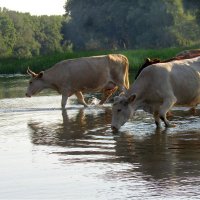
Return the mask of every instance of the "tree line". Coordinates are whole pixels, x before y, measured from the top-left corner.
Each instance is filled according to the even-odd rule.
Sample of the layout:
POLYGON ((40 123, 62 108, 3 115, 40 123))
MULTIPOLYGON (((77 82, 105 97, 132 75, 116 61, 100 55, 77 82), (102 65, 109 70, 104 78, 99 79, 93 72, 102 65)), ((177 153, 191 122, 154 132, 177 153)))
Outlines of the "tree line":
POLYGON ((0 9, 0 57, 17 57, 17 58, 37 56, 38 55, 47 55, 54 52, 64 52, 67 50, 106 50, 133 49, 158 48, 193 46, 198 46, 200 43, 199 37, 200 33, 200 0, 194 0, 122 0, 67 0, 65 6, 65 16, 32 16, 28 13, 21 13, 3 8, 0 9))
POLYGON ((0 10, 0 57, 10 57, 25 58, 39 55, 43 55, 48 54, 54 52, 59 52, 64 50, 66 46, 65 45, 61 31, 64 18, 63 16, 32 16, 28 13, 21 13, 13 11, 8 10, 4 8, 0 10))
POLYGON ((200 0, 122 0, 124 1, 118 0, 68 0, 65 6, 66 14, 70 19, 69 23, 66 26, 66 32, 65 36, 71 41, 76 49, 85 49, 89 48, 98 49, 124 49, 147 48, 161 48, 166 47, 199 45, 200 21, 200 0))

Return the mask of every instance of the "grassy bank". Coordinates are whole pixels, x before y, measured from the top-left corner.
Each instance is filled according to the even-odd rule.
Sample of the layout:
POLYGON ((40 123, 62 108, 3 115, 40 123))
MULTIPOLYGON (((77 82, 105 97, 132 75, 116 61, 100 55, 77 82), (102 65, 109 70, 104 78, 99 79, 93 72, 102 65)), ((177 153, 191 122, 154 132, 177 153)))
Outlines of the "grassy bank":
POLYGON ((28 66, 34 71, 37 72, 44 70, 52 66, 56 63, 62 60, 67 59, 82 57, 98 55, 113 53, 120 53, 128 57, 130 65, 130 69, 136 71, 140 65, 144 62, 144 59, 148 57, 151 58, 156 58, 165 59, 170 58, 174 56, 179 52, 183 50, 183 48, 169 48, 167 49, 161 49, 155 50, 151 49, 145 50, 133 50, 111 51, 87 51, 59 53, 55 53, 51 55, 33 57, 33 58, 20 59, 14 58, 4 58, 0 59, 0 74, 25 74, 28 66))

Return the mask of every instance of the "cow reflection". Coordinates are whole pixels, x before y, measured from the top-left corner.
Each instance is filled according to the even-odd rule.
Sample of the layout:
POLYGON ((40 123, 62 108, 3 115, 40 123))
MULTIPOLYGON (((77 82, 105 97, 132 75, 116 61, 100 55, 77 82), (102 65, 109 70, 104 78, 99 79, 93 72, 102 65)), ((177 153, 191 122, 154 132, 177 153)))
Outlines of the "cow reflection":
POLYGON ((74 146, 76 142, 76 139, 88 139, 91 137, 90 130, 94 130, 99 128, 100 127, 105 127, 106 130, 110 127, 106 124, 110 123, 111 117, 111 112, 110 108, 106 108, 103 112, 98 112, 96 113, 92 112, 88 112, 84 109, 80 109, 76 115, 73 114, 73 115, 66 113, 71 111, 62 110, 62 116, 63 120, 62 123, 57 122, 53 122, 46 124, 43 122, 38 122, 32 121, 28 123, 28 126, 32 129, 31 138, 33 144, 47 145, 70 146, 74 146))
POLYGON ((119 137, 115 137, 116 143, 116 154, 119 158, 120 162, 128 162, 133 164, 133 168, 127 171, 126 175, 133 176, 137 172, 141 173, 141 177, 142 176, 147 179, 152 178, 156 180, 161 180, 165 179, 168 180, 173 179, 176 177, 183 177, 187 174, 193 176, 198 176, 199 166, 200 168, 199 153, 199 146, 200 136, 199 131, 183 132, 179 132, 171 134, 169 130, 156 129, 155 132, 150 133, 142 137, 137 134, 123 133, 119 137))

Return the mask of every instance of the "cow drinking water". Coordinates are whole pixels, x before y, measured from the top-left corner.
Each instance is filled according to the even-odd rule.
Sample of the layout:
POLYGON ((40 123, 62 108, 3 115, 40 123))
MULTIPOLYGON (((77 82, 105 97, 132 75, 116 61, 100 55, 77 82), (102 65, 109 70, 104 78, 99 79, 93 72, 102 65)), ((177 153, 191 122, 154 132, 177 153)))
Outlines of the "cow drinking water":
POLYGON ((141 109, 148 112, 153 114, 157 127, 161 126, 160 125, 160 119, 164 122, 166 127, 173 127, 173 125, 168 121, 166 117, 166 113, 175 105, 189 106, 194 107, 200 103, 200 57, 189 59, 179 60, 163 63, 157 63, 149 66, 143 69, 135 81, 130 88, 124 95, 119 96, 115 97, 112 109, 112 122, 111 126, 114 131, 118 130, 121 126, 125 124, 128 120, 135 112, 136 110, 141 109))

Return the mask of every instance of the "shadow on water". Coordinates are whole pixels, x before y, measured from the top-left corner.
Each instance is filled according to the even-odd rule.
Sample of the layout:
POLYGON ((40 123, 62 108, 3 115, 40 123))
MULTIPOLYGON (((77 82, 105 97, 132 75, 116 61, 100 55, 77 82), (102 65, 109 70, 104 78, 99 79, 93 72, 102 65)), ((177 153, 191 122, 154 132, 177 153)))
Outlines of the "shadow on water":
MULTIPOLYGON (((106 108, 102 110, 95 112, 95 109, 80 109, 75 116, 71 110, 62 112, 63 121, 60 123, 54 123, 44 124, 43 122, 29 121, 28 126, 32 129, 31 136, 32 143, 36 145, 48 145, 65 147, 64 151, 55 151, 51 153, 61 155, 63 163, 86 163, 90 162, 117 163, 127 163, 132 164, 132 168, 120 175, 122 179, 124 176, 131 179, 135 172, 141 173, 143 174, 143 178, 148 180, 151 178, 158 180, 165 180, 178 181, 177 177, 193 177, 192 179, 196 184, 200 182, 194 179, 199 175, 200 162, 199 158, 200 150, 200 133, 199 129, 190 130, 190 126, 193 127, 193 123, 198 123, 198 116, 184 115, 185 111, 176 111, 176 117, 172 118, 179 123, 187 124, 173 129, 157 129, 151 124, 153 120, 146 117, 146 123, 138 123, 136 120, 137 127, 132 123, 127 123, 127 130, 123 130, 116 135, 112 133, 110 128, 111 116, 111 108, 106 108), (190 119, 190 125, 186 123, 190 119)), ((137 120, 141 120, 139 116, 137 120)))
MULTIPOLYGON (((68 146, 66 147, 74 146, 78 147, 79 145, 80 139, 87 139, 89 143, 90 138, 95 135, 98 136, 99 131, 101 135, 105 135, 106 130, 109 128, 108 125, 111 119, 111 114, 110 109, 112 108, 107 108, 103 111, 98 111, 98 115, 95 111, 96 110, 80 108, 75 115, 74 110, 66 110, 62 111, 62 119, 63 119, 62 123, 51 123, 43 127, 43 122, 29 121, 28 125, 33 131, 31 135, 33 145, 34 144, 45 145, 49 145, 68 146), (70 117, 68 113, 72 114, 70 117)), ((83 144, 82 147, 87 147, 87 144, 83 144)))

